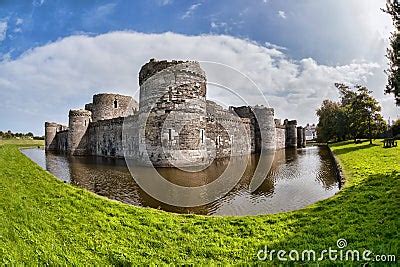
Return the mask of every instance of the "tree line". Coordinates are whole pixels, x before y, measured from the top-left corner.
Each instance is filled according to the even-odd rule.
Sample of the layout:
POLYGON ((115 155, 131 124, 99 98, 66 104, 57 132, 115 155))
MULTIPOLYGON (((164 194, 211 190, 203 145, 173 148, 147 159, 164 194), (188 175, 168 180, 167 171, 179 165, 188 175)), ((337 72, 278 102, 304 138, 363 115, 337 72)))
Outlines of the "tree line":
POLYGON ((370 91, 364 86, 360 85, 351 86, 341 83, 336 83, 335 86, 338 90, 340 95, 340 101, 324 100, 321 106, 318 108, 316 113, 319 119, 316 130, 318 138, 321 142, 352 140, 356 141, 363 138, 371 139, 384 136, 400 134, 400 123, 399 119, 390 129, 387 123, 381 114, 381 107, 378 101, 372 96, 370 91))
POLYGON ((0 131, 0 139, 11 139, 15 138, 38 139, 44 139, 44 137, 33 136, 35 135, 31 132, 25 133, 14 133, 9 130, 4 132, 2 131, 0 131))

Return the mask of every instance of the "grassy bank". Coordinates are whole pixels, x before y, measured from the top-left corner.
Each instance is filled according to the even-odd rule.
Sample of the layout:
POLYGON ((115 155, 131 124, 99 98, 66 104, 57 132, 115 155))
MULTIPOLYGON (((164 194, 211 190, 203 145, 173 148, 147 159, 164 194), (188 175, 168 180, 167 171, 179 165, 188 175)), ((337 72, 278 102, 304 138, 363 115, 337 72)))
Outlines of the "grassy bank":
POLYGON ((341 192, 331 198, 297 211, 272 215, 241 217, 207 217, 191 215, 176 215, 156 210, 131 206, 102 198, 86 191, 61 182, 28 159, 19 152, 16 144, 0 144, 0 258, 3 263, 11 263, 104 264, 166 263, 257 262, 256 253, 261 248, 292 250, 312 249, 319 252, 330 247, 335 248, 337 239, 344 238, 348 241, 347 249, 370 250, 377 254, 394 254, 400 257, 400 168, 400 148, 383 149, 381 145, 355 144, 332 145, 332 149, 337 156, 344 170, 347 182, 341 192))

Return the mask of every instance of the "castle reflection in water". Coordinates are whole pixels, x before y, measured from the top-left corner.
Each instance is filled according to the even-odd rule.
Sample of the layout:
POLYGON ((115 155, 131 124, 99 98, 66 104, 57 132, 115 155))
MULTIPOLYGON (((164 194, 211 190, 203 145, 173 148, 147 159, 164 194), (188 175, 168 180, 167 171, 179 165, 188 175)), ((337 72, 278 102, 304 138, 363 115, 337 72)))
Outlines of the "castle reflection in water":
POLYGON ((24 149, 23 153, 62 180, 87 189, 99 195, 137 206, 151 207, 178 213, 189 213, 209 215, 241 215, 274 213, 302 208, 319 200, 327 198, 335 194, 340 189, 334 161, 328 149, 323 147, 309 147, 305 149, 282 149, 276 151, 270 171, 260 186, 253 192, 249 189, 249 185, 259 160, 265 160, 256 155, 215 160, 207 169, 198 172, 190 173, 174 168, 158 168, 158 172, 166 179, 176 184, 190 186, 198 186, 210 183, 222 173, 230 160, 246 160, 248 164, 240 182, 225 196, 207 205, 187 208, 177 207, 164 204, 154 199, 147 194, 136 184, 127 167, 124 160, 99 157, 68 157, 64 155, 46 152, 41 149, 24 149))

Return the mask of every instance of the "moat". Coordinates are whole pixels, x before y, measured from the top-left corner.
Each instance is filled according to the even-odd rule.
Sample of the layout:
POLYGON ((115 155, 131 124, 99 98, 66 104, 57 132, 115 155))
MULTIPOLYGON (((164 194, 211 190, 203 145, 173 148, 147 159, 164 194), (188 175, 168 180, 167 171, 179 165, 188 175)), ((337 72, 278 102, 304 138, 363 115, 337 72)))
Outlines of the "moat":
MULTIPOLYGON (((336 171, 335 163, 328 149, 324 147, 309 147, 302 149, 283 149, 276 151, 273 163, 269 173, 262 184, 255 192, 251 193, 248 187, 258 159, 257 154, 244 158, 238 158, 234 160, 248 160, 248 166, 240 182, 225 196, 207 205, 188 208, 176 207, 164 204, 154 199, 148 195, 136 184, 127 167, 124 160, 92 156, 88 157, 68 157, 62 154, 50 153, 38 148, 23 149, 22 152, 42 167, 64 181, 87 189, 99 195, 133 205, 156 208, 177 213, 189 213, 209 215, 249 215, 274 213, 299 209, 320 200, 328 198, 335 194, 340 188, 336 171)), ((205 184, 216 178, 228 163, 222 159, 212 163, 207 169, 189 175, 180 170, 173 168, 161 168, 157 171, 167 179, 177 184, 185 184, 189 181, 205 184)))

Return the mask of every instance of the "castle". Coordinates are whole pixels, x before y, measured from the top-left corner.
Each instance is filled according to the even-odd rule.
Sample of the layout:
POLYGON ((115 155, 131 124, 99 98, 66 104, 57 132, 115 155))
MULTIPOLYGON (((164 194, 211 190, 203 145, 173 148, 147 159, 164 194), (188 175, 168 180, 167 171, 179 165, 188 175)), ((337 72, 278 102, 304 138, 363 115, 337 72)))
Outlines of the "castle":
POLYGON ((86 104, 84 109, 69 110, 69 127, 51 122, 45 122, 45 151, 65 152, 69 155, 90 155, 110 157, 129 157, 160 167, 193 165, 204 164, 215 158, 220 158, 258 153, 262 149, 277 149, 305 146, 305 132, 303 127, 297 127, 297 122, 286 120, 281 124, 280 120, 274 118, 274 109, 261 106, 252 106, 230 107, 226 109, 212 101, 206 99, 206 76, 199 63, 194 61, 157 61, 153 59, 143 65, 139 73, 140 96, 138 104, 132 97, 115 94, 94 94, 92 103, 86 104))

